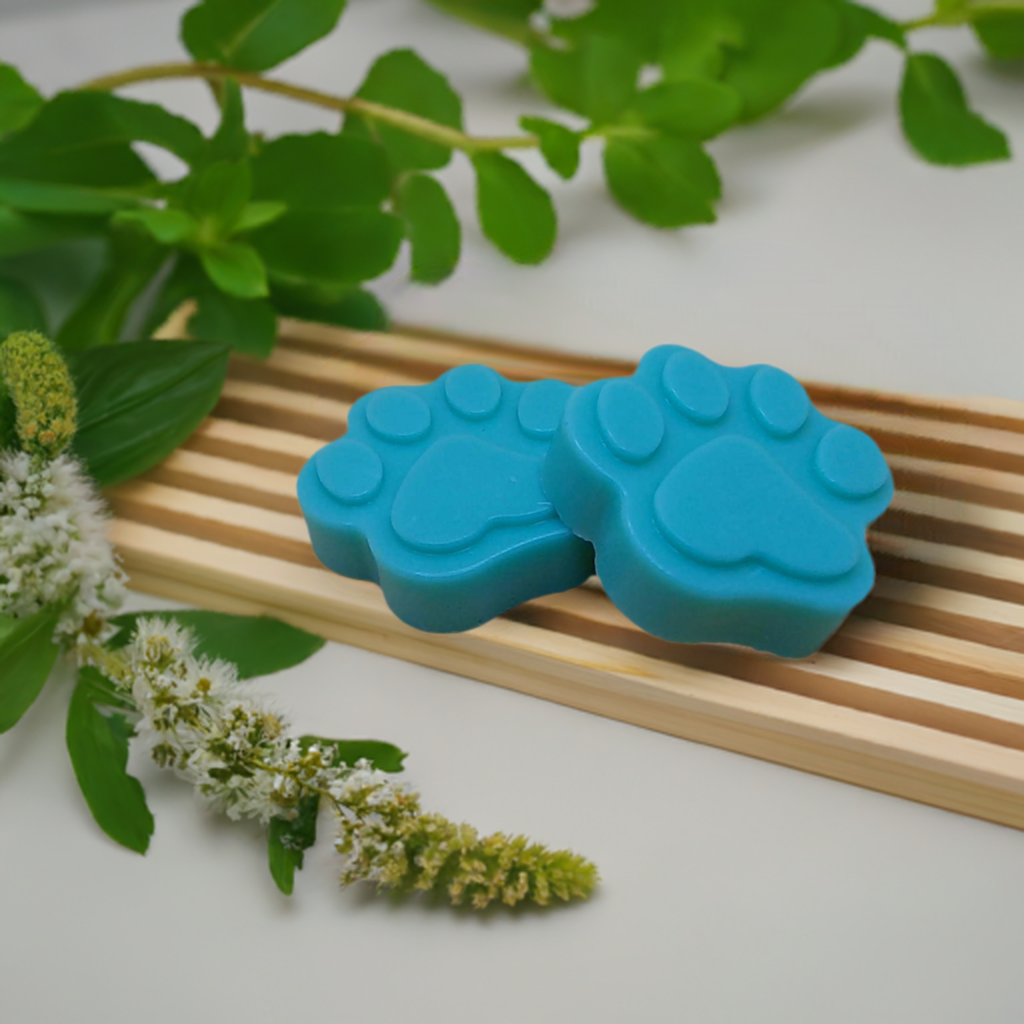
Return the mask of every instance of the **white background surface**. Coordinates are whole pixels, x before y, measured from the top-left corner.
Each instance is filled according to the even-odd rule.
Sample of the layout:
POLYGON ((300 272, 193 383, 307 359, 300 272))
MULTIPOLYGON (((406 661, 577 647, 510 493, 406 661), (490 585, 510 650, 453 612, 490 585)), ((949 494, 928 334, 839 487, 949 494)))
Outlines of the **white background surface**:
MULTIPOLYGON (((348 1020, 362 1022, 645 1022, 836 1024, 1018 1024, 1024 1017, 1024 834, 598 718, 456 677, 331 644, 309 663, 265 682, 300 731, 387 739, 410 751, 407 774, 431 808, 490 830, 520 831, 593 857, 605 882, 593 902, 554 912, 469 916, 337 890, 327 835, 309 856, 291 901, 272 888, 258 831, 207 817, 182 783, 136 763, 158 823, 147 858, 122 851, 97 832, 79 798, 62 743, 69 679, 59 675, 16 730, 0 739, 0 1019, 3 1023, 348 1020)), ((1024 161, 960 172, 933 169, 912 158, 899 137, 893 100, 900 70, 895 53, 875 44, 852 66, 813 84, 785 114, 714 143, 727 188, 719 225, 659 234, 623 217, 604 195, 595 153, 578 181, 553 187, 563 226, 554 260, 540 269, 515 268, 483 244, 472 218, 472 182, 460 163, 445 175, 468 222, 464 260, 454 280, 433 291, 406 286, 395 273, 382 288, 398 319, 632 358, 664 340, 688 343, 724 362, 771 362, 806 377, 934 393, 1024 396, 1024 306, 1021 295, 1024 231, 1024 161)), ((521 86, 518 51, 404 0, 354 0, 340 32, 276 74, 337 92, 352 89, 376 54, 412 44, 465 94, 470 131, 504 134, 521 114, 544 106, 521 86)), ((131 64, 179 57, 175 28, 181 1, 24 9, 0 3, 0 54, 47 91, 131 64)), ((1006 130, 1024 158, 1024 68, 992 70, 969 41, 950 34, 918 42, 954 54, 975 105, 1006 130)), ((249 123, 273 133, 334 124, 325 114, 254 94, 249 123)), ((212 114, 199 84, 138 88, 139 98, 160 96, 209 127, 212 114)), ((905 17, 924 9, 910 2, 883 5, 905 17)))

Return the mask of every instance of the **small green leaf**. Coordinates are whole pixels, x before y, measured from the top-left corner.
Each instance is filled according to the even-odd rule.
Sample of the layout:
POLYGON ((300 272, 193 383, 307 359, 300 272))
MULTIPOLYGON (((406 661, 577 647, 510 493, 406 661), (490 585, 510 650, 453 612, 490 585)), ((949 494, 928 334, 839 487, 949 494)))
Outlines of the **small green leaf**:
POLYGON ((519 123, 524 130, 537 136, 542 156, 553 171, 564 179, 569 180, 575 175, 579 167, 581 135, 556 122, 537 117, 521 117, 519 123))
POLYGON ((132 193, 115 189, 104 189, 86 186, 48 183, 12 178, 0 177, 0 201, 18 209, 28 212, 67 214, 101 214, 138 206, 140 197, 132 193))
POLYGON ((284 289, 275 288, 272 292, 271 300, 280 315, 308 321, 325 323, 361 331, 374 332, 386 331, 389 326, 387 314, 375 296, 364 289, 353 289, 336 298, 321 302, 320 297, 284 289))
POLYGON ((284 201, 291 210, 311 210, 340 209, 359 206, 379 207, 390 195, 391 177, 386 153, 379 143, 352 135, 330 135, 323 133, 281 136, 268 143, 253 161, 253 196, 258 199, 284 201))
POLYGON ((523 45, 528 45, 536 40, 537 34, 530 24, 530 17, 542 8, 544 0, 427 0, 435 7, 470 24, 510 39, 523 45))
POLYGON ((851 2, 847 2, 844 6, 848 11, 852 9, 858 13, 865 31, 868 37, 887 41, 901 49, 905 49, 907 45, 906 35, 902 27, 895 21, 872 8, 851 2))
MULTIPOLYGON (((0 340, 5 339, 7 335, 15 331, 37 331, 44 334, 48 333, 45 313, 39 299, 24 283, 8 278, 0 278, 0 340)), ((0 440, 0 451, 4 446, 0 440)))
MULTIPOLYGON (((462 130, 462 103, 444 76, 432 68, 411 50, 403 49, 386 53, 375 62, 356 95, 362 99, 415 114, 445 126, 462 130)), ((347 115, 345 125, 345 132, 369 133, 381 141, 395 170, 432 170, 441 168, 449 162, 451 151, 448 147, 424 139, 381 122, 355 115, 347 115)))
POLYGON ((634 94, 642 62, 639 54, 619 38, 594 36, 581 41, 575 48, 566 51, 535 47, 531 55, 531 73, 543 91, 555 102, 599 124, 610 122, 628 105, 634 94))
POLYGON ((900 111, 905 135, 916 151, 929 162, 950 166, 960 166, 1010 158, 1010 149, 1005 135, 969 109, 961 84, 954 72, 946 62, 935 54, 908 54, 900 94, 900 111))
POLYGON ((1003 60, 1024 58, 1024 11, 989 13, 977 18, 971 24, 978 38, 991 57, 1003 60))
POLYGON ((212 61, 240 70, 263 71, 281 63, 333 31, 345 7, 345 0, 203 0, 183 15, 181 34, 186 48, 197 60, 212 61))
POLYGON ((233 232, 238 234, 262 227, 275 221, 287 211, 288 207, 286 203, 274 201, 257 201, 246 204, 233 227, 233 232))
POLYGON ((832 0, 776 0, 772 2, 753 5, 748 18, 744 20, 744 47, 730 53, 726 61, 724 81, 739 93, 743 102, 743 119, 749 121, 761 117, 785 101, 811 77, 830 63, 839 45, 841 28, 840 17, 832 0))
POLYGON ((82 793, 98 825, 110 838, 129 849, 141 854, 145 853, 154 830, 154 819, 146 803, 144 791, 138 780, 127 773, 128 743, 134 731, 122 714, 103 715, 93 701, 98 696, 102 699, 107 682, 95 668, 85 667, 79 671, 79 680, 70 702, 66 730, 66 742, 72 765, 82 793))
POLYGON ((185 211, 169 208, 163 209, 146 208, 136 210, 124 211, 116 215, 114 219, 115 223, 138 225, 146 231, 157 241, 165 245, 174 245, 195 236, 199 229, 198 222, 185 211))
POLYGON ((129 225, 111 232, 105 267, 97 280, 61 326, 55 340, 66 352, 113 344, 120 340, 125 319, 136 301, 146 289, 166 260, 167 251, 148 234, 129 225))
POLYGON ((43 98, 34 87, 27 83, 13 66, 0 63, 0 136, 21 129, 34 118, 45 102, 43 98))
POLYGON ((425 283, 437 283, 450 276, 458 263, 461 241, 461 228, 452 204, 443 187, 435 178, 422 174, 413 174, 404 178, 399 185, 397 199, 398 210, 405 222, 412 249, 411 279, 425 283))
POLYGON ((277 332, 277 316, 274 308, 266 298, 241 299, 228 295, 216 288, 207 287, 196 294, 197 308, 188 325, 190 335, 198 340, 205 340, 230 345, 235 351, 261 358, 268 356, 275 345, 277 332))
POLYGON ((283 894, 292 895, 295 872, 303 867, 304 851, 315 844, 320 798, 319 794, 311 794, 300 798, 296 817, 290 820, 278 817, 270 819, 268 833, 268 856, 270 872, 275 883, 283 894))
POLYGON ((392 744, 381 741, 365 739, 345 740, 330 739, 311 735, 303 735, 300 739, 301 750, 305 751, 315 744, 321 747, 333 747, 333 754, 330 764, 335 767, 346 765, 352 767, 359 761, 364 759, 372 762, 375 769, 390 773, 399 773, 404 770, 403 763, 408 754, 392 744))
POLYGON ((698 5, 686 4, 674 8, 674 16, 663 29, 658 58, 665 80, 701 78, 710 80, 721 78, 729 53, 741 48, 745 41, 745 34, 737 14, 718 5, 698 5))
POLYGON ((499 153, 483 153, 472 157, 477 179, 477 209, 483 232, 494 245, 514 261, 533 265, 544 260, 551 253, 557 233, 557 220, 553 204, 547 192, 535 182, 520 164, 499 153))
POLYGON ((233 242, 213 248, 205 248, 200 251, 200 260, 209 278, 222 292, 241 299, 261 298, 269 294, 265 268, 259 254, 252 246, 243 243, 233 242))
POLYGON ((166 341, 139 341, 67 354, 67 360, 75 383, 79 406, 79 428, 72 446, 99 485, 105 487, 130 479, 161 461, 184 442, 215 405, 226 377, 229 349, 225 346, 204 342, 166 341))
POLYGON ((275 282, 288 287, 320 286, 342 290, 380 275, 392 265, 405 234, 400 219, 382 211, 363 208, 316 210, 291 210, 272 224, 248 236, 263 258, 275 282))
POLYGON ((112 641, 112 647, 120 647, 129 642, 139 619, 153 617, 173 620, 181 626, 192 630, 197 640, 197 651, 200 655, 235 663, 241 679, 272 674, 302 663, 324 646, 325 640, 301 629, 267 616, 248 616, 192 609, 172 612, 139 612, 120 615, 110 621, 122 631, 112 641))
POLYGON ((742 108, 742 102, 738 93, 727 85, 704 79, 692 78, 660 83, 639 93, 630 111, 644 124, 670 135, 699 140, 707 139, 719 134, 739 119, 742 108))
POLYGON ((207 143, 196 126, 156 105, 127 100, 107 93, 80 91, 60 93, 47 103, 24 129, 0 141, 0 175, 37 181, 111 187, 138 187, 152 184, 156 179, 143 160, 132 149, 131 142, 148 142, 166 149, 191 164, 202 156, 207 143))
POLYGON ((55 663, 60 648, 51 639, 63 608, 57 606, 47 606, 32 616, 16 619, 0 615, 0 733, 10 730, 22 717, 38 697, 55 663))
POLYGON ((616 200, 629 212, 640 220, 657 227, 678 227, 690 224, 711 223, 716 219, 711 203, 720 194, 720 184, 714 164, 697 143, 679 138, 657 137, 648 139, 611 138, 607 143, 604 152, 604 167, 609 188, 616 200))
POLYGON ((248 161, 231 162, 223 161, 208 166, 189 187, 186 194, 186 204, 191 212, 202 224, 203 238, 208 241, 224 239, 230 235, 249 201, 252 189, 252 179, 248 161))

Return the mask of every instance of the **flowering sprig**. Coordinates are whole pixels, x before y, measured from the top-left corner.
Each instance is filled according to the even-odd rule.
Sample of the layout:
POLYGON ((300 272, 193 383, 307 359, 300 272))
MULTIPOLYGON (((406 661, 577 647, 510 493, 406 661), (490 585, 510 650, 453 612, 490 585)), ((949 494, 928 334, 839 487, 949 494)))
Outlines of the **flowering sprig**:
MULTIPOLYGON (((191 783, 208 805, 233 819, 250 818, 268 826, 273 877, 285 893, 315 836, 317 810, 325 804, 335 812, 343 885, 365 880, 395 892, 427 891, 476 908, 527 901, 540 905, 587 897, 598 882, 596 867, 581 857, 499 833, 481 839, 473 827, 421 811, 419 795, 359 754, 346 758, 345 751, 389 749, 401 762, 401 751, 373 741, 324 741, 290 734, 285 720, 244 688, 236 663, 201 653, 195 633, 169 618, 138 618, 126 645, 119 642, 123 624, 111 619, 123 600, 125 579, 107 535, 107 514, 84 467, 67 451, 75 435, 77 408, 73 381, 58 350, 39 334, 18 333, 0 345, 0 731, 12 727, 38 695, 53 664, 59 643, 79 665, 79 682, 69 704, 67 747, 85 799, 101 827, 121 844, 144 853, 154 826, 140 783, 127 774, 128 741, 133 737, 145 745, 154 761, 191 783)), ((278 630, 291 630, 291 665, 307 657, 321 643, 301 631, 271 621, 278 630)), ((274 658, 261 671, 284 667, 279 643, 274 658)), ((252 620, 264 635, 269 620, 252 620)))
POLYGON ((285 720, 242 689, 232 664, 197 656, 195 636, 175 623, 158 617, 140 619, 130 644, 115 653, 100 644, 79 646, 80 657, 114 681, 122 708, 127 701, 137 710, 136 732, 156 763, 190 782, 209 805, 234 819, 254 818, 266 825, 276 818, 296 820, 305 799, 318 798, 334 809, 338 829, 335 845, 343 860, 341 879, 344 885, 366 880, 397 892, 427 891, 447 894, 454 905, 466 902, 478 910, 498 901, 510 906, 527 900, 539 905, 588 896, 599 880, 594 865, 569 851, 551 851, 520 836, 512 838, 500 833, 481 839, 473 827, 420 811, 419 795, 362 759, 352 766, 337 760, 329 743, 307 743, 288 733, 285 720))

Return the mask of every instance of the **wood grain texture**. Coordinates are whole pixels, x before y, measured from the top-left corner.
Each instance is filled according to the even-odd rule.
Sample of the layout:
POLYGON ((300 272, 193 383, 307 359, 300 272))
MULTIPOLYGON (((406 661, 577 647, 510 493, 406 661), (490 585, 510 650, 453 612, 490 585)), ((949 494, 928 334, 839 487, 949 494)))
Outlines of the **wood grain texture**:
MULTIPOLYGON (((722 646, 673 644, 645 634, 616 610, 595 579, 571 592, 538 598, 467 634, 437 635, 414 631, 392 616, 376 585, 340 578, 319 566, 312 552, 295 494, 295 475, 323 442, 343 434, 351 402, 373 387, 427 382, 454 365, 484 361, 515 380, 553 377, 577 384, 632 372, 632 364, 406 329, 396 334, 366 334, 284 320, 279 346, 265 363, 237 356, 217 410, 183 447, 144 477, 112 489, 113 536, 136 588, 223 611, 269 612, 326 637, 481 680, 655 730, 1024 829, 1024 404, 999 400, 941 400, 808 383, 808 391, 826 414, 868 431, 882 447, 898 481, 894 504, 868 534, 880 575, 872 593, 817 655, 799 662, 722 646)), ((181 317, 162 333, 181 336, 181 317)))

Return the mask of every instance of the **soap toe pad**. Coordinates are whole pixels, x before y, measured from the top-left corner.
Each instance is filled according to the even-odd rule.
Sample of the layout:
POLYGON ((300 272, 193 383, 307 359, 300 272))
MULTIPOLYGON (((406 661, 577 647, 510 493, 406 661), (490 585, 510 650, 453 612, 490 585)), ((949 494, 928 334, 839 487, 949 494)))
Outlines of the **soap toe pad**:
POLYGON ((815 652, 871 588, 875 573, 865 538, 866 526, 886 509, 894 493, 890 471, 875 443, 859 430, 832 421, 814 409, 801 385, 788 374, 769 366, 725 368, 690 349, 664 345, 646 354, 633 377, 596 382, 573 393, 544 465, 543 483, 563 522, 595 545, 597 571, 610 598, 637 626, 666 639, 685 642, 729 642, 793 657, 815 652))
POLYGON ((298 494, 317 558, 338 574, 379 582, 390 608, 407 624, 437 633, 470 629, 528 599, 577 586, 593 572, 593 549, 561 523, 541 485, 540 469, 572 388, 558 381, 512 383, 488 367, 472 365, 455 368, 428 386, 383 388, 359 399, 350 410, 347 435, 320 450, 299 474, 298 494))

